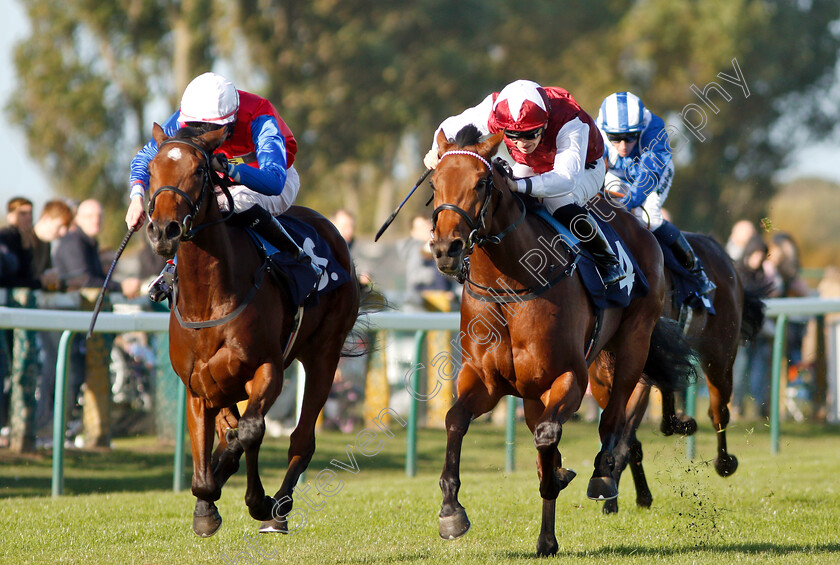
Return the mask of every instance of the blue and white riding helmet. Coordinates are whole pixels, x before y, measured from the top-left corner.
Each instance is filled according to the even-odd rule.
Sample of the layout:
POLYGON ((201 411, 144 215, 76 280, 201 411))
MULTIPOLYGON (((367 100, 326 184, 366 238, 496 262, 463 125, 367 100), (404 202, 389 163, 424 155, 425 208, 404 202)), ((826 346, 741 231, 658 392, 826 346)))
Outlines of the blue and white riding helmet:
POLYGON ((639 97, 630 92, 616 92, 605 98, 601 105, 596 121, 597 126, 606 133, 615 134, 640 132, 646 127, 645 108, 639 97))

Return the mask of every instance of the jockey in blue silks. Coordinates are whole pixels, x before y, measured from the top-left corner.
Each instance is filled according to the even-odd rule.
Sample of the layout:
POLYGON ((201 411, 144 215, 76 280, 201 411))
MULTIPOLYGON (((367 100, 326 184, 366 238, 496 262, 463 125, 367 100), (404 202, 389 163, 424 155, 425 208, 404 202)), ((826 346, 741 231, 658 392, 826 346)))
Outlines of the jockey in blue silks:
POLYGON ((672 250, 677 260, 696 277, 701 287, 697 294, 706 295, 716 287, 708 278, 691 246, 678 228, 663 218, 662 209, 672 184, 674 169, 668 135, 663 120, 648 110, 637 96, 629 92, 617 92, 610 95, 602 102, 596 122, 605 140, 607 167, 605 186, 608 190, 617 190, 627 195, 624 203, 629 211, 642 221, 661 243, 672 250))
MULTIPOLYGON (((207 72, 193 79, 184 91, 179 109, 163 123, 162 128, 171 137, 183 126, 192 126, 203 133, 221 128, 226 130, 224 141, 214 154, 211 163, 215 170, 228 175, 235 184, 229 189, 233 198, 234 214, 230 222, 241 227, 247 227, 294 256, 302 263, 309 264, 318 276, 321 270, 290 236, 276 218, 291 207, 299 191, 300 179, 293 165, 297 145, 293 134, 272 104, 266 99, 245 91, 237 90, 231 81, 218 74, 207 72)), ((148 164, 158 152, 157 143, 152 138, 137 154, 131 162, 130 180, 130 203, 125 220, 129 228, 139 228, 145 220, 144 199, 149 180, 148 164)), ((150 299, 158 303, 170 295, 175 263, 169 262, 162 273, 150 286, 150 299)), ((216 192, 220 209, 227 211, 228 203, 223 194, 216 192)))

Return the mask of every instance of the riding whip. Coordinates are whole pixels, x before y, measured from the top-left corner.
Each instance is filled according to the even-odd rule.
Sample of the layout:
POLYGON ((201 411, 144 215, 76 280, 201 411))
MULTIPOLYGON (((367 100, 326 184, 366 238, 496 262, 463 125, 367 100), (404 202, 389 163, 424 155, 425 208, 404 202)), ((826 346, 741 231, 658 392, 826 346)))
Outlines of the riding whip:
POLYGON ((409 193, 392 213, 376 234, 374 241, 376 242, 393 221, 401 209, 416 190, 431 172, 433 169, 426 169, 425 171, 418 180, 415 185, 409 193))
POLYGON ((90 339, 102 304, 107 287, 118 260, 119 259, 135 229, 134 227, 130 227, 117 250, 112 263, 107 273, 102 287, 96 301, 90 326, 87 334, 86 339, 90 339))

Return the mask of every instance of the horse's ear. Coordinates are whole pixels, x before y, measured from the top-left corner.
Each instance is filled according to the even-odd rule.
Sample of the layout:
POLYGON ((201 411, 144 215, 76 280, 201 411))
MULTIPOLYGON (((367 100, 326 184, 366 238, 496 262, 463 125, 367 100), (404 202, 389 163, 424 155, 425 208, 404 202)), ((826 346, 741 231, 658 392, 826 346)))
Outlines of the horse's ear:
POLYGON ((199 138, 207 151, 212 152, 216 150, 224 142, 227 131, 227 127, 223 127, 213 130, 199 136, 199 138))
POLYGON ((440 129, 437 135, 436 140, 438 148, 438 154, 439 156, 449 150, 456 144, 450 143, 442 129, 440 129))
POLYGON ((162 128, 158 123, 154 123, 152 135, 159 148, 164 140, 165 141, 168 137, 164 132, 162 128))
POLYGON ((478 153, 486 157, 492 157, 496 153, 505 133, 502 131, 490 136, 478 145, 476 147, 478 153))

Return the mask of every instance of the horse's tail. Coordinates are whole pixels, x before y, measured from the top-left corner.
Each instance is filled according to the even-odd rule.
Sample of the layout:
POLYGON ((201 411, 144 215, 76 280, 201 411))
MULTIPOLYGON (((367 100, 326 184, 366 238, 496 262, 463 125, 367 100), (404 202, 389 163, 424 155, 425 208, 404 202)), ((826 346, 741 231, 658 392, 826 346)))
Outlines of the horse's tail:
POLYGON ((696 360, 697 354, 690 344, 677 321, 662 316, 655 325, 651 338, 648 356, 644 370, 645 377, 649 383, 664 391, 675 391, 684 389, 697 378, 696 360))
POLYGON ((383 311, 392 308, 385 296, 374 289, 371 284, 363 284, 357 279, 360 291, 360 304, 357 319, 353 329, 349 333, 341 353, 341 357, 363 357, 379 349, 371 337, 372 333, 369 318, 370 313, 383 311))
POLYGON ((763 299, 769 296, 772 289, 772 284, 752 284, 744 287, 744 296, 741 319, 740 338, 742 342, 747 342, 753 340, 758 334, 764 324, 766 305, 763 299))

